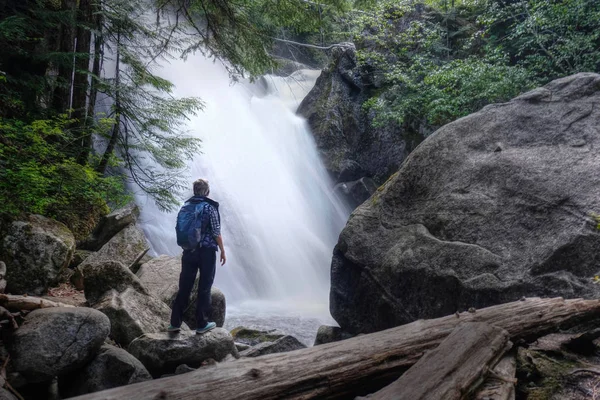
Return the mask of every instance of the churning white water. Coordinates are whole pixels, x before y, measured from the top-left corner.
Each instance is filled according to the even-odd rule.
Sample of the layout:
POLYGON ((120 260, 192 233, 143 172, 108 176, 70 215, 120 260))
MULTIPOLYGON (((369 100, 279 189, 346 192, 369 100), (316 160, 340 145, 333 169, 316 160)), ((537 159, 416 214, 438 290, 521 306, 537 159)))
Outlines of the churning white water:
MULTIPOLYGON (((175 97, 198 96, 206 103, 206 109, 188 123, 190 134, 203 140, 202 151, 190 164, 190 186, 194 179, 202 177, 210 181, 212 198, 221 204, 223 234, 228 260, 224 267, 218 267, 215 285, 225 292, 228 303, 228 318, 258 317, 263 314, 290 317, 328 317, 329 270, 333 248, 349 212, 332 194, 332 184, 321 162, 306 122, 295 114, 296 108, 314 84, 319 72, 307 70, 299 71, 288 78, 267 76, 255 84, 232 84, 230 78, 222 65, 198 55, 183 61, 174 61, 159 74, 176 84, 175 97)), ((174 229, 176 213, 161 213, 145 195, 137 194, 137 200, 142 209, 140 221, 155 254, 178 255, 181 251, 176 242, 174 229)))

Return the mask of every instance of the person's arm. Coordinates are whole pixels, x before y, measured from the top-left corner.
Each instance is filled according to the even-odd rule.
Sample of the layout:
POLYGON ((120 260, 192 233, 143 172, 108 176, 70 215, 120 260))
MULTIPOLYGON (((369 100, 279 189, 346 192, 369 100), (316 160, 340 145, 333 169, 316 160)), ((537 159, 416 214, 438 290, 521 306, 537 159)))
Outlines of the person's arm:
POLYGON ((224 265, 226 262, 226 258, 223 241, 221 234, 215 238, 220 250, 220 259, 221 265, 224 265))
POLYGON ((220 219, 218 213, 218 212, 215 208, 211 207, 210 212, 210 221, 213 235, 218 246, 220 251, 220 259, 221 265, 224 265, 226 261, 226 257, 222 238, 221 233, 220 219))

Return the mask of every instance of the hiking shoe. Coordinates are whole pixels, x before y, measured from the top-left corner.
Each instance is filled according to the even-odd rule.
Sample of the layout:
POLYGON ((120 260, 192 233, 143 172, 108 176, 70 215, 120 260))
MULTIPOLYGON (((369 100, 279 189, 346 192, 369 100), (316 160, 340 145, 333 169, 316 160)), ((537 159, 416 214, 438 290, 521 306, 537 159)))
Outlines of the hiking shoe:
POLYGON ((207 332, 215 328, 216 327, 216 323, 214 322, 209 322, 205 327, 200 329, 196 329, 196 333, 198 334, 202 334, 207 332))
POLYGON ((182 329, 179 327, 175 327, 171 325, 169 325, 169 327, 167 329, 168 332, 178 332, 182 329))

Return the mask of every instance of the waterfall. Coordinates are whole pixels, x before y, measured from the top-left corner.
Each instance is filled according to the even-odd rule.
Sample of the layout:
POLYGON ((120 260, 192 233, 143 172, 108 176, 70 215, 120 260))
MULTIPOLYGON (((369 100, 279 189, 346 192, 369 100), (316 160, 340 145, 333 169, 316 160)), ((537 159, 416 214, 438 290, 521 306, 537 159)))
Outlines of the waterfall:
MULTIPOLYGON (((229 310, 247 311, 254 316, 273 308, 280 313, 282 309, 308 316, 328 316, 329 270, 333 248, 350 212, 333 196, 331 182, 321 162, 306 121, 295 114, 298 105, 314 84, 319 71, 301 70, 287 78, 267 76, 252 84, 248 82, 233 84, 223 65, 196 54, 186 60, 171 61, 159 74, 176 84, 175 97, 198 96, 207 104, 205 110, 188 122, 189 134, 202 139, 202 154, 198 154, 190 164, 190 192, 193 179, 207 178, 211 186, 211 198, 221 203, 222 230, 228 261, 224 267, 218 266, 215 283, 227 296, 229 310)), ((174 229, 176 213, 161 213, 146 195, 138 193, 136 199, 141 208, 140 223, 151 243, 153 253, 175 255, 182 253, 176 242, 174 229)))

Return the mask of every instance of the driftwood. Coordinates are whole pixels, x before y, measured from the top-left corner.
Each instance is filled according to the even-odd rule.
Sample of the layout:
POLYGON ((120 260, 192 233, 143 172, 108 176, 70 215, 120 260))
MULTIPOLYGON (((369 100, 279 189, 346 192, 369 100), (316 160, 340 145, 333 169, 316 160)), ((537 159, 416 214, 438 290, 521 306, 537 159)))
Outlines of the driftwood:
POLYGON ((132 271, 135 267, 147 253, 150 249, 149 247, 139 253, 133 262, 129 265, 128 269, 132 271))
POLYGON ((463 399, 474 392, 484 380, 485 375, 489 372, 489 367, 493 367, 507 350, 512 346, 508 339, 508 333, 503 329, 483 323, 468 322, 458 326, 437 348, 427 353, 412 367, 395 382, 370 396, 369 400, 458 400, 463 399))
POLYGON ((36 297, 28 296, 14 295, 0 294, 0 306, 13 310, 20 310, 29 311, 42 308, 57 307, 74 307, 73 305, 57 302, 52 301, 36 297))
POLYGON ((514 354, 510 354, 503 357, 493 369, 486 380, 480 388, 473 399, 476 400, 515 400, 515 385, 517 381, 515 377, 516 373, 516 360, 514 354))
POLYGON ((259 399, 264 400, 273 399, 346 398, 375 392, 399 378, 401 374, 417 362, 426 351, 434 349, 462 322, 485 322, 505 329, 514 343, 522 339, 532 340, 555 330, 587 322, 600 321, 600 300, 574 300, 529 298, 524 300, 459 314, 431 320, 421 320, 402 326, 371 334, 358 336, 350 339, 286 353, 275 354, 220 364, 209 369, 202 368, 190 373, 112 389, 79 397, 79 399, 195 399, 259 399))

